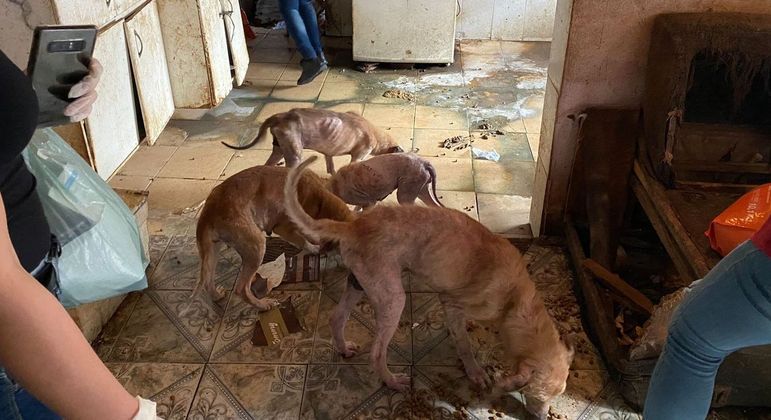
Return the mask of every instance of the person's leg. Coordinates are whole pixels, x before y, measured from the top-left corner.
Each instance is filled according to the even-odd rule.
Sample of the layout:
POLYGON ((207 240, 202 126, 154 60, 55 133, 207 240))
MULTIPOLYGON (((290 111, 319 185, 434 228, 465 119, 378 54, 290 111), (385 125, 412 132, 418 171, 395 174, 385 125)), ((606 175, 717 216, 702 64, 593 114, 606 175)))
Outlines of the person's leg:
POLYGON ((644 419, 672 420, 704 419, 708 413, 718 368, 726 356, 741 348, 771 343, 771 259, 750 242, 745 242, 720 262, 687 296, 673 317, 666 344, 653 373, 644 409, 644 419))
POLYGON ((0 419, 17 420, 22 420, 22 418, 15 400, 15 395, 16 387, 8 377, 4 369, 0 367, 0 419))
POLYGON ((317 55, 321 56, 323 55, 320 32, 317 20, 316 11, 312 0, 299 0, 299 12, 304 23, 308 38, 317 55))
POLYGON ((317 57, 316 51, 306 30, 306 25, 303 20, 300 10, 300 0, 279 0, 280 11, 285 20, 288 32, 295 42, 300 53, 304 59, 313 59, 317 57))

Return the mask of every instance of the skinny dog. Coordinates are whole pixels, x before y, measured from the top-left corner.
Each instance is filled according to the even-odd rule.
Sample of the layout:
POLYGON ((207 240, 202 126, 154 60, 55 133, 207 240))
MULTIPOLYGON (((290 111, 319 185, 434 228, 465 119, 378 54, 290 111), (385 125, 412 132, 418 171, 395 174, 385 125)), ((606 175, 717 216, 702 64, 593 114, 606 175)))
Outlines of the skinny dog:
POLYGON ((353 112, 340 113, 328 110, 311 108, 297 108, 286 112, 273 115, 262 124, 258 133, 252 142, 243 146, 235 146, 222 142, 226 146, 240 151, 254 146, 270 129, 273 139, 273 151, 264 165, 271 166, 276 165, 283 157, 290 168, 298 165, 302 158, 302 150, 305 148, 317 151, 325 155, 327 171, 330 175, 335 173, 333 156, 351 155, 351 162, 358 162, 371 154, 376 155, 404 151, 390 136, 359 115, 353 112))
MULTIPOLYGON (((318 245, 310 243, 296 228, 284 212, 283 185, 289 170, 281 167, 257 166, 237 173, 212 190, 202 210, 197 226, 197 241, 199 253, 202 261, 200 278, 193 293, 194 297, 204 288, 216 301, 224 297, 224 291, 213 283, 219 249, 223 243, 232 246, 242 258, 242 266, 236 282, 235 292, 245 300, 261 310, 270 309, 276 302, 265 297, 270 291, 265 279, 257 278, 257 271, 262 262, 266 246, 266 233, 274 232, 296 246, 318 253, 318 245), (256 278, 259 282, 256 286, 259 296, 255 296, 251 288, 256 278)), ((305 210, 313 216, 349 222, 354 216, 345 203, 326 189, 322 179, 309 171, 296 182, 301 204, 305 210)))
POLYGON ((374 206, 351 221, 315 220, 305 212, 298 201, 296 191, 303 170, 313 161, 312 157, 290 172, 284 188, 285 210, 288 216, 311 241, 328 241, 338 244, 343 261, 351 270, 364 291, 347 286, 330 320, 334 344, 344 357, 355 355, 358 346, 345 340, 344 328, 352 309, 365 293, 376 312, 377 331, 371 352, 371 364, 389 388, 404 391, 410 387, 410 377, 392 373, 387 366, 386 355, 388 345, 399 324, 406 297, 401 280, 402 271, 407 270, 426 281, 438 293, 446 315, 448 327, 456 342, 459 356, 471 381, 480 386, 489 386, 493 381, 475 360, 466 327, 466 318, 492 324, 500 330, 504 346, 515 367, 515 372, 502 378, 496 385, 508 391, 520 389, 526 397, 528 410, 542 419, 546 416, 550 399, 564 392, 573 354, 572 343, 561 337, 528 275, 522 256, 514 246, 461 212, 439 207, 404 206, 374 206))
POLYGON ((369 207, 384 199, 396 189, 399 204, 413 204, 418 197, 429 206, 443 207, 436 197, 436 171, 431 163, 411 153, 397 153, 377 156, 361 162, 352 163, 338 170, 330 181, 330 190, 347 203, 365 208, 369 207))

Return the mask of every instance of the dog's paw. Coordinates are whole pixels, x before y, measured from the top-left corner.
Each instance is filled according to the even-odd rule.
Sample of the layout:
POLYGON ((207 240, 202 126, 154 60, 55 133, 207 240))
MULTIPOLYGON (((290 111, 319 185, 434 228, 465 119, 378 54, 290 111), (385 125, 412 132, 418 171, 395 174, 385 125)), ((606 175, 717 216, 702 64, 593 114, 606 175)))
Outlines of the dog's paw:
POLYGON ((477 366, 470 368, 466 368, 466 372, 468 377, 472 383, 477 387, 483 389, 490 388, 493 382, 491 378, 482 368, 477 365, 477 366))
POLYGON ((345 344, 345 348, 340 350, 340 353, 343 358, 350 358, 355 356, 358 352, 360 348, 355 342, 350 341, 346 341, 345 344))
POLYGON ((405 392, 409 391, 411 382, 411 378, 407 375, 401 374, 394 374, 389 378, 384 381, 387 387, 394 390, 401 392, 405 392))
POLYGON ((272 309, 280 305, 280 303, 278 300, 269 298, 264 298, 255 301, 254 306, 260 311, 267 311, 272 309))
POLYGON ((320 253, 321 247, 318 245, 313 244, 309 243, 306 243, 304 247, 306 251, 307 251, 313 254, 317 254, 320 253))

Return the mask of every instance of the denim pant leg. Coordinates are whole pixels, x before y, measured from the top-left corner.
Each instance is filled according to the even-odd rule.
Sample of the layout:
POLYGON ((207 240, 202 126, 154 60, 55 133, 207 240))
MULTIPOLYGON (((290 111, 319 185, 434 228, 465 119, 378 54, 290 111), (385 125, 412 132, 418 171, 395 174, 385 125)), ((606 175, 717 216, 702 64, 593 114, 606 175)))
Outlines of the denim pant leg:
POLYGON ((299 51, 304 59, 312 59, 317 57, 316 51, 313 46, 306 28, 306 24, 300 11, 300 0, 279 0, 279 8, 285 20, 288 32, 297 45, 299 51))
POLYGON ((692 291, 674 314, 667 341, 653 374, 644 409, 644 418, 654 420, 675 420, 704 419, 708 413, 714 388, 714 382, 719 366, 729 354, 742 348, 771 343, 771 259, 751 242, 745 242, 722 260, 692 291))
POLYGON ((320 32, 313 0, 299 0, 299 11, 305 25, 309 40, 317 55, 321 55, 322 51, 321 38, 320 32))
POLYGON ((4 369, 0 368, 0 420, 21 420, 22 418, 15 400, 15 396, 16 386, 7 376, 4 369))

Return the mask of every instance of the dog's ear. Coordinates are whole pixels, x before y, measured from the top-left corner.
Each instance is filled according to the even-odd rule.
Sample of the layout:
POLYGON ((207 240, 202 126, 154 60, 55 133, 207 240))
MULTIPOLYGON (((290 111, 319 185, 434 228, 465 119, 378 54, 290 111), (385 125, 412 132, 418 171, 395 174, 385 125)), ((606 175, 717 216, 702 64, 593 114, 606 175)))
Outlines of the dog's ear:
POLYGON ((531 378, 535 370, 535 363, 527 358, 519 363, 517 372, 513 374, 503 378, 498 382, 497 386, 508 392, 518 391, 527 385, 531 378))
POLYGON ((397 145, 395 146, 393 146, 388 149, 388 153, 401 153, 405 152, 405 150, 399 146, 397 145))

